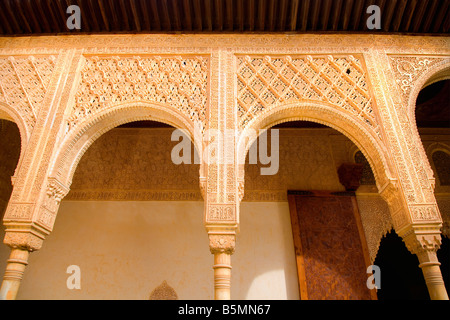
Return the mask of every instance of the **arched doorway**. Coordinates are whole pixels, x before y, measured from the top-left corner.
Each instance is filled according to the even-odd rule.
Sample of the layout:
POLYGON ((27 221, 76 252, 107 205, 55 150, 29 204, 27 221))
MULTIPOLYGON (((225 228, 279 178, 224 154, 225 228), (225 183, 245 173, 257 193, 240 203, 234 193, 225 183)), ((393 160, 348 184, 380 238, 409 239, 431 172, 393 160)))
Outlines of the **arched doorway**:
MULTIPOLYGON (((315 191, 331 191, 343 194, 347 190, 340 182, 338 170, 343 163, 357 163, 361 161, 361 156, 355 157, 356 152, 362 153, 350 139, 333 128, 312 121, 295 120, 276 124, 269 129, 279 129, 279 171, 273 175, 261 175, 261 167, 268 167, 260 163, 253 165, 249 163, 250 154, 247 154, 245 169, 245 192, 240 209, 240 233, 237 237, 237 250, 233 257, 233 279, 240 279, 232 287, 234 297, 241 299, 296 299, 300 298, 296 257, 288 197, 288 190, 315 191)), ((365 169, 369 171, 361 179, 361 193, 356 192, 356 198, 364 204, 360 216, 362 232, 367 239, 363 246, 367 247, 369 237, 372 248, 366 252, 369 259, 372 251, 376 250, 376 245, 386 228, 392 228, 390 221, 386 225, 373 223, 377 218, 390 219, 387 205, 379 195, 369 163, 363 154, 365 169), (374 210, 378 216, 374 218, 374 210)), ((367 280, 366 268, 370 261, 363 261, 360 273, 364 288, 367 280)), ((331 272, 335 267, 323 260, 320 265, 331 272)), ((271 135, 274 130, 268 130, 269 154, 271 154, 271 135)), ((260 145, 257 139, 251 146, 260 145)), ((338 273, 346 271, 334 269, 338 273)), ((355 229, 359 228, 355 223, 355 229)))
MULTIPOLYGON (((207 236, 203 223, 203 201, 198 183, 199 164, 187 164, 175 165, 171 160, 171 150, 179 141, 172 141, 171 137, 175 128, 160 122, 147 120, 127 122, 105 132, 89 145, 77 163, 72 179, 71 190, 61 203, 53 231, 46 239, 42 248, 31 256, 32 262, 22 283, 19 299, 35 298, 56 299, 148 299, 155 288, 164 283, 177 293, 179 299, 211 299, 212 278, 203 276, 210 271, 210 255, 207 236), (81 289, 67 287, 67 281, 71 275, 67 273, 67 268, 73 265, 78 266, 81 274, 81 289)), ((193 157, 194 148, 191 143, 193 157)))

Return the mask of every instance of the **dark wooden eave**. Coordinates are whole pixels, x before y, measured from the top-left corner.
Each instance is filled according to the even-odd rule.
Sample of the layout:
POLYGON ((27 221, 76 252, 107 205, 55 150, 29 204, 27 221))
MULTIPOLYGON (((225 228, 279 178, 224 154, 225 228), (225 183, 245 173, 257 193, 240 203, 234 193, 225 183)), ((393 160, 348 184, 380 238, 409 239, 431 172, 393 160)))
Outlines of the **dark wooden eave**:
POLYGON ((328 33, 371 33, 448 35, 450 27, 450 0, 0 0, 0 34, 4 36, 31 35, 128 33, 303 33, 307 32, 328 33), (373 4, 378 5, 381 10, 382 30, 368 30, 365 23, 370 14, 366 13, 367 7, 373 4), (81 30, 68 30, 66 24, 67 19, 70 15, 65 12, 70 5, 78 5, 81 9, 81 30))

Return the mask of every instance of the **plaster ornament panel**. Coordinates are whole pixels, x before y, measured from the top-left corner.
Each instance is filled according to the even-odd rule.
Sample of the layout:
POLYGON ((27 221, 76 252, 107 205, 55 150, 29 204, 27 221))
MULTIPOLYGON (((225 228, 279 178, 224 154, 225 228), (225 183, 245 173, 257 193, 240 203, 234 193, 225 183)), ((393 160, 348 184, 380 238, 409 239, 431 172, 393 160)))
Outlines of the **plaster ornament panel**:
POLYGON ((4 221, 28 221, 32 219, 33 210, 35 205, 34 203, 26 203, 10 201, 6 210, 4 217, 4 221))
POLYGON ((436 64, 449 59, 444 57, 422 56, 397 56, 393 55, 388 57, 389 58, 395 78, 395 80, 400 89, 401 96, 403 100, 403 102, 408 103, 410 94, 415 85, 415 81, 422 75, 426 73, 428 69, 432 68, 436 64))
POLYGON ((56 57, 52 55, 38 55, 34 56, 12 56, 6 57, 0 56, 0 102, 4 102, 14 108, 21 116, 26 124, 28 131, 31 131, 35 125, 40 107, 48 88, 49 84, 55 65, 56 57))
POLYGON ((61 184, 60 182, 55 179, 49 178, 46 193, 42 195, 43 199, 38 213, 37 223, 38 223, 45 228, 50 231, 54 228, 53 227, 59 207, 61 200, 66 196, 69 191, 69 189, 61 184))
POLYGON ((440 221, 441 219, 438 207, 434 204, 425 204, 421 205, 411 205, 409 208, 412 218, 414 222, 427 221, 431 221, 433 220, 440 221))
POLYGON ((357 196, 356 198, 358 205, 358 207, 368 247, 370 260, 373 263, 375 259, 382 239, 393 227, 390 214, 389 209, 385 201, 377 195, 369 196, 357 196))
POLYGON ((359 118, 376 132, 379 132, 379 124, 375 114, 364 65, 362 58, 350 55, 340 56, 309 55, 303 56, 237 56, 237 100, 239 120, 239 127, 244 128, 256 115, 270 107, 277 104, 293 102, 300 100, 315 100, 330 103, 354 116, 359 118))
POLYGON ((166 280, 164 280, 161 285, 157 287, 151 292, 149 300, 178 300, 178 296, 175 290, 170 286, 168 284, 166 280))
POLYGON ((66 122, 66 132, 70 131, 81 121, 99 111, 107 109, 117 104, 132 101, 148 101, 177 110, 193 123, 199 123, 205 130, 207 117, 209 66, 209 57, 200 55, 196 56, 168 56, 164 55, 158 56, 130 56, 85 56, 85 65, 81 73, 81 82, 76 93, 74 106, 66 122))
POLYGON ((235 205, 233 204, 209 204, 208 206, 208 210, 206 218, 206 222, 209 223, 220 222, 224 223, 235 222, 236 220, 235 205))

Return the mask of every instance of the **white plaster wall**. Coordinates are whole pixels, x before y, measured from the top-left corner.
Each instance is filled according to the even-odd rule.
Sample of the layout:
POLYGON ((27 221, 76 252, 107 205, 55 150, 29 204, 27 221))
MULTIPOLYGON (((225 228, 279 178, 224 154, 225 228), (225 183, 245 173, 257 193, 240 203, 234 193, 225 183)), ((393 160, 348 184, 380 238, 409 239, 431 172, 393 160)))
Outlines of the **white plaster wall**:
POLYGON ((288 202, 242 202, 240 213, 240 232, 237 237, 236 251, 232 258, 232 299, 263 299, 267 300, 274 299, 287 299, 292 300, 299 299, 299 294, 296 262, 288 202))
MULTIPOLYGON (((131 202, 62 201, 53 232, 47 237, 41 250, 31 254, 17 299, 148 299, 151 291, 165 280, 175 289, 180 299, 213 299, 213 258, 209 250, 209 241, 203 225, 203 202, 188 201, 182 202, 131 202), (69 290, 65 284, 69 276, 66 272, 69 265, 78 265, 81 270, 81 290, 69 290)), ((284 202, 243 202, 241 206, 241 231, 237 238, 236 252, 232 257, 232 299, 298 299, 298 289, 296 268, 288 204, 284 202)), ((8 247, 2 245, 0 251, 0 276, 3 276, 9 251, 8 247)))

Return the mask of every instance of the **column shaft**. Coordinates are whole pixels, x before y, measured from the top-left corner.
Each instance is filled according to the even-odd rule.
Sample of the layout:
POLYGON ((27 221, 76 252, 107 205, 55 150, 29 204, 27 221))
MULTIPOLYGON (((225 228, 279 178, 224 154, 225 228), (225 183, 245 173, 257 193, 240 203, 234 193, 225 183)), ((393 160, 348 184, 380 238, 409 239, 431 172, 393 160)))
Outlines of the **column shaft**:
POLYGON ((429 293, 431 300, 449 300, 449 299, 441 273, 440 266, 439 268, 440 263, 436 262, 425 262, 418 265, 422 270, 424 277, 429 293))
POLYGON ((7 262, 7 265, 2 284, 0 291, 0 300, 15 300, 19 289, 20 285, 26 266, 28 263, 29 251, 25 249, 13 248, 12 247, 10 257, 7 262))
POLYGON ((227 253, 223 252, 219 252, 214 254, 214 263, 213 267, 214 271, 214 296, 215 300, 230 300, 231 294, 230 292, 231 288, 231 255, 227 253))

